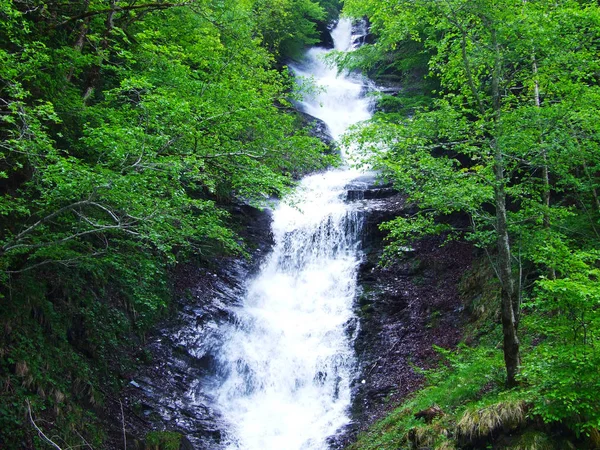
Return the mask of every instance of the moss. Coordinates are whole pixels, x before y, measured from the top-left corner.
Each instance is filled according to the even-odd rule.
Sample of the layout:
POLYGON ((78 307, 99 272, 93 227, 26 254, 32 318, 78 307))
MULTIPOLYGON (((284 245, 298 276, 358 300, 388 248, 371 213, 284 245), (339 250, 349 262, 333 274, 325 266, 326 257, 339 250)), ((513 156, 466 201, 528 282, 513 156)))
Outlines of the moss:
POLYGON ((526 412, 527 408, 525 402, 518 400, 505 400, 480 408, 469 408, 465 410, 457 424, 457 430, 458 434, 469 439, 476 437, 483 437, 491 435, 495 430, 512 430, 524 424, 526 419, 526 412))
POLYGON ((181 443, 183 435, 177 432, 163 431, 155 431, 149 432, 146 436, 146 450, 179 450, 181 443))
POLYGON ((442 312, 438 310, 433 310, 435 311, 432 311, 429 317, 428 323, 426 324, 426 328, 433 329, 431 328, 436 328, 439 326, 441 318, 442 318, 442 312))
POLYGON ((478 341, 490 343, 497 339, 496 333, 492 333, 499 322, 500 302, 500 286, 494 275, 493 270, 486 259, 481 259, 472 265, 474 266, 462 278, 459 285, 459 289, 462 302, 469 315, 470 321, 465 328, 465 342, 478 341))

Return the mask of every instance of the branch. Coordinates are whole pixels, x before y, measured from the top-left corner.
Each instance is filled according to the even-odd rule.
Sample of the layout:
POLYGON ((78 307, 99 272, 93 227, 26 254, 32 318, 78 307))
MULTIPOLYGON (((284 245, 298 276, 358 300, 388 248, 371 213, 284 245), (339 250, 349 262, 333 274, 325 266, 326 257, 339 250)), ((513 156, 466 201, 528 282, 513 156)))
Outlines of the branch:
POLYGON ((177 3, 147 3, 138 5, 120 6, 115 6, 111 8, 107 8, 88 12, 69 18, 59 23, 52 26, 51 28, 56 28, 67 24, 67 23, 106 13, 111 13, 144 9, 151 10, 159 10, 190 5, 192 1, 187 2, 177 3))
POLYGON ((124 450, 128 449, 127 448, 126 428, 125 427, 125 419, 122 401, 119 398, 119 402, 121 411, 123 437, 124 445, 124 450))
POLYGON ((452 17, 445 16, 453 25, 457 27, 461 35, 461 54, 462 58, 468 85, 475 99, 479 112, 483 115, 485 115, 485 108, 480 97, 479 91, 476 86, 474 81, 466 46, 467 42, 467 31, 462 24, 458 20, 456 11, 452 7, 451 2, 447 2, 449 8, 452 15, 452 17))
POLYGON ((19 248, 31 249, 35 249, 47 247, 67 242, 76 238, 91 234, 99 233, 110 230, 120 230, 135 236, 140 236, 140 233, 134 231, 126 228, 127 225, 118 224, 116 225, 112 225, 100 226, 94 229, 79 232, 58 240, 37 244, 15 244, 6 248, 3 248, 4 252, 19 248))
POLYGON ((41 438, 52 446, 56 449, 58 450, 62 450, 62 448, 44 434, 42 430, 38 427, 34 420, 32 416, 31 406, 29 400, 26 400, 27 405, 28 409, 28 415, 31 423, 37 432, 40 437, 41 438))
POLYGON ((103 251, 99 251, 88 255, 84 255, 77 257, 68 259, 58 260, 45 260, 19 270, 8 270, 4 273, 17 274, 26 272, 32 270, 41 266, 54 263, 63 265, 67 267, 71 266, 74 262, 90 257, 94 257, 106 253, 103 251))
MULTIPOLYGON (((20 233, 14 238, 12 242, 17 242, 36 228, 41 225, 45 223, 64 212, 77 207, 86 205, 94 203, 88 200, 80 201, 61 208, 58 210, 39 220, 35 223, 20 233)), ((10 244, 6 244, 1 248, 4 252, 11 248, 10 244)))
POLYGON ((62 243, 84 235, 115 229, 120 229, 124 232, 138 236, 140 234, 127 228, 132 225, 132 222, 122 224, 122 220, 112 211, 108 208, 96 202, 89 200, 83 200, 63 207, 39 220, 35 223, 14 237, 10 242, 5 244, 0 250, 4 253, 17 248, 27 248, 32 249, 45 247, 62 243), (81 218, 94 227, 93 229, 80 232, 55 241, 38 244, 24 244, 20 243, 27 235, 31 233, 38 227, 65 212, 72 210, 81 218), (103 225, 92 222, 90 219, 74 210, 81 206, 93 206, 103 211, 110 216, 116 225, 103 225))
POLYGON ((245 156, 254 159, 260 159, 266 156, 267 152, 265 150, 262 154, 258 155, 258 154, 243 152, 222 153, 220 154, 206 155, 200 156, 200 158, 205 159, 209 159, 225 157, 236 156, 245 156))

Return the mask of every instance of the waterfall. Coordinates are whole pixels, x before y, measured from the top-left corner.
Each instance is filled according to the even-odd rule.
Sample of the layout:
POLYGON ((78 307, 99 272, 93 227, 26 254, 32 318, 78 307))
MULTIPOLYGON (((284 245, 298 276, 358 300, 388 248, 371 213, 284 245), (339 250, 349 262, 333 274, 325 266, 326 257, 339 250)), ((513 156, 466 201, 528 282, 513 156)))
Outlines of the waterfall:
MULTIPOLYGON (((359 174, 355 171, 343 168, 305 177, 292 197, 278 206, 273 213, 274 247, 256 277, 248 282, 247 292, 242 302, 230 311, 234 319, 223 329, 224 343, 218 354, 219 380, 213 392, 216 408, 229 423, 226 438, 228 448, 250 450, 323 450, 328 448, 327 439, 349 422, 350 388, 356 366, 351 337, 357 326, 353 308, 356 286, 356 274, 360 259, 360 236, 363 216, 357 206, 346 202, 345 186, 359 174)), ((292 68, 298 76, 312 77, 324 90, 304 100, 300 106, 305 112, 323 120, 337 139, 352 123, 369 118, 371 105, 365 97, 364 80, 353 74, 337 74, 337 70, 326 65, 321 58, 327 50, 315 48, 308 51, 304 62, 292 68)), ((352 50, 352 23, 341 19, 333 34, 337 50, 352 50)))

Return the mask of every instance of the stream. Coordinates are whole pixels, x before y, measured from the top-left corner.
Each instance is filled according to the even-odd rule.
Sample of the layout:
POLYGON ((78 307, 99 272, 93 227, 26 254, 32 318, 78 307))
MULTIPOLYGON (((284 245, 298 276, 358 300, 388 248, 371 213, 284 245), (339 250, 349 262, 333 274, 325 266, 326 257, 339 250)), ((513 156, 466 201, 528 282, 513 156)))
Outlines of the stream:
MULTIPOLYGON (((227 449, 260 450, 323 450, 329 448, 328 439, 350 421, 351 384, 356 374, 356 359, 352 342, 358 328, 358 321, 353 312, 357 283, 357 271, 361 258, 360 241, 364 215, 359 204, 346 202, 348 184, 360 176, 359 172, 345 168, 312 175, 303 179, 295 193, 276 207, 272 215, 273 247, 256 276, 248 282, 243 300, 229 310, 231 321, 221 325, 223 342, 216 359, 217 372, 212 381, 213 406, 228 424, 224 440, 227 449)), ((300 103, 302 111, 324 121, 335 139, 339 138, 351 124, 370 118, 372 104, 366 96, 366 81, 355 74, 338 74, 337 69, 327 66, 321 58, 328 50, 312 47, 302 63, 291 66, 298 79, 311 78, 321 89, 300 103)), ((356 38, 351 22, 341 19, 332 33, 336 51, 351 51, 356 38)))

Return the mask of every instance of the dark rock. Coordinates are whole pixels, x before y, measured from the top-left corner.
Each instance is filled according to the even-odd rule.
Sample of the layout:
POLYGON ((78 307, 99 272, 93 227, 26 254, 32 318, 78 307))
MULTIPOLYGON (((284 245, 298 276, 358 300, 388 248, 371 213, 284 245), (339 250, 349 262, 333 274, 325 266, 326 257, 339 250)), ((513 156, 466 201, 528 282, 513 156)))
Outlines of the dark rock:
POLYGON ((368 200, 389 198, 399 193, 395 189, 388 187, 385 188, 374 188, 361 190, 359 189, 352 189, 347 191, 347 201, 368 200))
MULTIPOLYGON (((388 185, 377 185, 375 174, 368 174, 349 183, 347 191, 360 194, 366 212, 363 242, 364 258, 358 273, 359 286, 355 309, 361 324, 354 320, 346 324, 348 334, 356 337, 354 344, 359 361, 359 372, 352 385, 354 399, 352 409, 353 422, 328 441, 332 449, 344 448, 357 433, 382 416, 388 408, 422 385, 422 375, 412 367, 431 368, 437 359, 432 344, 450 348, 458 342, 463 314, 457 288, 459 277, 470 264, 473 249, 467 244, 452 242, 441 248, 442 238, 431 238, 418 241, 403 249, 403 257, 385 268, 378 265, 383 249, 385 233, 378 228, 381 223, 401 215, 413 214, 416 209, 388 185)), ((241 234, 252 243, 254 257, 249 260, 230 258, 219 259, 212 268, 200 268, 195 265, 179 266, 176 273, 177 315, 164 323, 148 340, 143 350, 143 367, 127 379, 136 382, 125 387, 122 394, 127 429, 132 435, 132 442, 152 430, 172 430, 186 436, 181 448, 200 450, 219 450, 224 447, 226 423, 211 407, 210 389, 201 384, 216 372, 215 355, 219 352, 222 338, 212 325, 232 320, 228 307, 237 304, 244 294, 244 281, 254 273, 272 244, 269 213, 240 204, 231 208, 232 214, 239 219, 241 234)), ((323 371, 315 376, 314 383, 323 382, 329 375, 323 371)), ((121 435, 115 433, 115 448, 119 448, 121 435)))
MULTIPOLYGON (((400 215, 410 215, 417 211, 413 205, 408 204, 401 194, 395 193, 389 197, 368 200, 363 245, 365 255, 358 274, 359 288, 356 304, 356 311, 361 323, 355 343, 356 352, 359 358, 359 373, 353 383, 352 423, 332 440, 332 448, 344 448, 355 439, 356 434, 384 416, 387 411, 423 385, 423 375, 412 368, 432 368, 438 359, 432 345, 450 348, 456 345, 460 339, 463 316, 458 290, 458 282, 462 274, 470 267, 474 250, 469 244, 453 241, 442 247, 443 238, 425 238, 403 248, 403 257, 382 268, 378 263, 383 251, 385 233, 379 229, 379 225, 400 215)), ((351 189, 367 191, 372 181, 366 179, 359 189, 353 181, 351 189)))
POLYGON ((298 111, 298 115, 301 117, 302 123, 304 126, 308 127, 310 135, 317 138, 323 142, 329 149, 328 153, 332 154, 339 153, 339 149, 327 125, 324 121, 304 112, 298 111))
MULTIPOLYGON (((240 224, 239 232, 250 244, 253 254, 251 259, 226 258, 216 259, 211 269, 192 264, 178 266, 175 275, 178 313, 158 327, 149 339, 141 354, 148 354, 128 385, 122 393, 127 429, 133 435, 131 441, 140 440, 151 430, 167 430, 182 433, 181 450, 217 450, 222 448, 222 430, 226 429, 223 419, 210 407, 212 401, 200 383, 216 371, 215 357, 221 345, 221 337, 212 324, 229 320, 228 306, 239 302, 244 293, 244 281, 256 271, 266 251, 272 244, 270 225, 270 212, 266 210, 261 211, 244 204, 231 206, 231 212, 240 224)), ((123 448, 115 434, 115 442, 110 448, 123 448)))
POLYGON ((375 41, 375 37, 370 31, 370 24, 368 19, 366 17, 354 23, 352 29, 353 39, 352 44, 354 48, 360 47, 366 44, 373 44, 375 41))
POLYGON ((329 24, 319 21, 316 25, 317 32, 319 33, 319 41, 318 46, 328 49, 334 49, 334 42, 332 37, 330 31, 334 28, 335 24, 329 24))
POLYGON ((196 450, 190 441, 186 436, 183 436, 180 443, 180 447, 179 450, 196 450))
MULTIPOLYGON (((398 191, 393 188, 391 183, 380 183, 375 173, 369 173, 357 178, 345 186, 347 193, 346 200, 350 202, 360 200, 372 200, 389 198, 397 195, 398 191)), ((378 205, 368 205, 369 210, 377 209, 378 205)))

